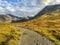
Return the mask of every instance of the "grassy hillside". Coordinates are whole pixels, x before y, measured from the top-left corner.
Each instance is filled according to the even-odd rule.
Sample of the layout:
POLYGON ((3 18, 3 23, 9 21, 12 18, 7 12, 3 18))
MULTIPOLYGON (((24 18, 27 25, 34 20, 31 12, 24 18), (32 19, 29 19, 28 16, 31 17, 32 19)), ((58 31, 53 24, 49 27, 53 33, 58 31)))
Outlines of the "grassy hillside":
POLYGON ((10 25, 1 25, 0 23, 0 45, 19 45, 20 37, 22 33, 20 30, 15 28, 14 26, 10 25))
POLYGON ((60 45, 60 13, 57 9, 57 11, 55 11, 49 14, 50 13, 46 13, 42 15, 42 16, 32 20, 26 22, 20 23, 14 23, 13 25, 20 27, 27 28, 37 32, 45 36, 54 42, 58 45, 60 45))

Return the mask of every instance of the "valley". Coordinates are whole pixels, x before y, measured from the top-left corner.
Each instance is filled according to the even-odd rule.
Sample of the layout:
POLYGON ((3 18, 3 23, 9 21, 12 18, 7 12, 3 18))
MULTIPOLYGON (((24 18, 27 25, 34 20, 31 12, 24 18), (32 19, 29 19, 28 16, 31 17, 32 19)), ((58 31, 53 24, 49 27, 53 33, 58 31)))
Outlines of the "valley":
MULTIPOLYGON (((60 5, 53 5, 53 6, 48 6, 46 7, 46 10, 42 11, 43 13, 42 13, 42 16, 40 12, 38 13, 37 17, 34 17, 34 19, 23 22, 17 22, 15 23, 13 22, 13 23, 3 23, 2 22, 0 23, 1 26, 0 26, 0 31, 2 31, 2 30, 4 31, 3 28, 6 30, 6 29, 9 30, 8 32, 10 33, 12 33, 12 32, 9 32, 10 30, 13 30, 14 31, 16 30, 17 32, 16 33, 23 34, 23 32, 22 33, 20 31, 17 31, 17 30, 20 30, 20 29, 22 30, 27 29, 32 31, 38 33, 39 35, 41 35, 47 38, 47 39, 49 39, 51 42, 55 43, 51 45, 60 45, 60 5), (21 29, 21 28, 24 28, 24 29, 21 29), (16 27, 18 27, 17 29, 16 27), (8 28, 5 28, 8 27, 8 28), (54 7, 55 7, 55 8, 54 7), (20 29, 19 29, 20 28, 20 29)), ((14 33, 14 36, 15 36, 15 33, 14 33)), ((18 39, 19 36, 16 39, 18 39)), ((45 8, 44 8, 45 9, 45 8)), ((27 30, 26 30, 27 31, 27 30)), ((4 33, 5 34, 5 33, 4 33)), ((30 33, 29 33, 30 34, 30 33)), ((7 34, 6 34, 7 35, 7 34)), ((12 34, 11 34, 12 35, 12 34)), ((23 40, 23 39, 22 39, 23 40)), ((43 43, 44 43, 44 42, 43 43)))

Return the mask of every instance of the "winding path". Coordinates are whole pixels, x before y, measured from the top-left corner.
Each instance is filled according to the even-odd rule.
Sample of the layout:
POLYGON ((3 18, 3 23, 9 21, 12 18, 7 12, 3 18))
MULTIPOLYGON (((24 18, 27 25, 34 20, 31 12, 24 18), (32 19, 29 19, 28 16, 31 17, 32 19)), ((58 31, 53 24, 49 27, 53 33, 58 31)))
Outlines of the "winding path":
POLYGON ((19 28, 22 32, 23 30, 23 33, 21 37, 20 44, 21 45, 56 45, 54 43, 45 37, 35 32, 28 29, 23 28, 19 28))

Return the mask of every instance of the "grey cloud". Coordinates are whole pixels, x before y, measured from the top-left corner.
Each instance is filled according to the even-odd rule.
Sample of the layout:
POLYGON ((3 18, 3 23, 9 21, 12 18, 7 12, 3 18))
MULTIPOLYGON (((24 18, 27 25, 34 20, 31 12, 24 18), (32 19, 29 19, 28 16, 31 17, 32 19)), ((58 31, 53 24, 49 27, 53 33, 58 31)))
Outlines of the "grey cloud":
POLYGON ((23 16, 29 16, 33 15, 33 16, 43 9, 45 6, 50 5, 60 4, 60 0, 32 0, 34 1, 30 0, 22 0, 22 2, 20 2, 16 3, 16 7, 12 6, 11 4, 6 1, 4 2, 0 0, 2 6, 2 3, 4 3, 4 6, 8 7, 9 6, 10 7, 16 11, 12 12, 6 8, 4 8, 4 12, 1 12, 0 10, 0 14, 3 13, 10 13, 16 16, 20 16, 18 17, 23 16), (26 6, 20 7, 19 7, 20 3, 22 3, 26 6), (28 3, 30 3, 29 6, 32 5, 33 8, 28 7, 28 3), (25 9, 22 8, 26 7, 25 8, 25 9), (34 4, 35 3, 37 4, 34 4), (9 4, 10 5, 8 5, 8 4, 9 4), (28 8, 30 9, 27 9, 28 8), (31 10, 32 10, 32 11, 31 12, 31 10))

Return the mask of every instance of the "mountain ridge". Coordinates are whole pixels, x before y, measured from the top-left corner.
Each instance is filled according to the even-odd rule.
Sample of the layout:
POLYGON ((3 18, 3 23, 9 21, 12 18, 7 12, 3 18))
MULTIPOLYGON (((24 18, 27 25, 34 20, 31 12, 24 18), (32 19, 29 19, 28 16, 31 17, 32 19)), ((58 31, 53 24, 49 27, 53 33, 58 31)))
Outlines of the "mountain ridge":
POLYGON ((9 14, 0 14, 0 22, 3 23, 1 22, 10 23, 22 22, 27 21, 33 18, 28 16, 24 17, 19 17, 9 14))
POLYGON ((45 8, 43 8, 41 11, 36 14, 36 16, 34 18, 38 18, 39 16, 42 16, 44 13, 47 13, 47 12, 49 13, 49 12, 52 12, 52 11, 59 10, 57 8, 60 8, 60 4, 57 4, 57 5, 48 5, 48 6, 45 6, 45 8), (48 12, 48 11, 50 11, 48 12))
POLYGON ((59 9, 60 5, 59 4, 57 5, 49 5, 44 8, 33 17, 25 16, 27 17, 18 17, 10 14, 6 14, 4 15, 0 14, 0 22, 4 22, 3 21, 8 23, 12 23, 23 22, 27 21, 32 20, 41 16, 46 13, 49 15, 51 14, 51 12, 59 9), (1 17, 2 17, 2 18, 1 19, 1 17))

